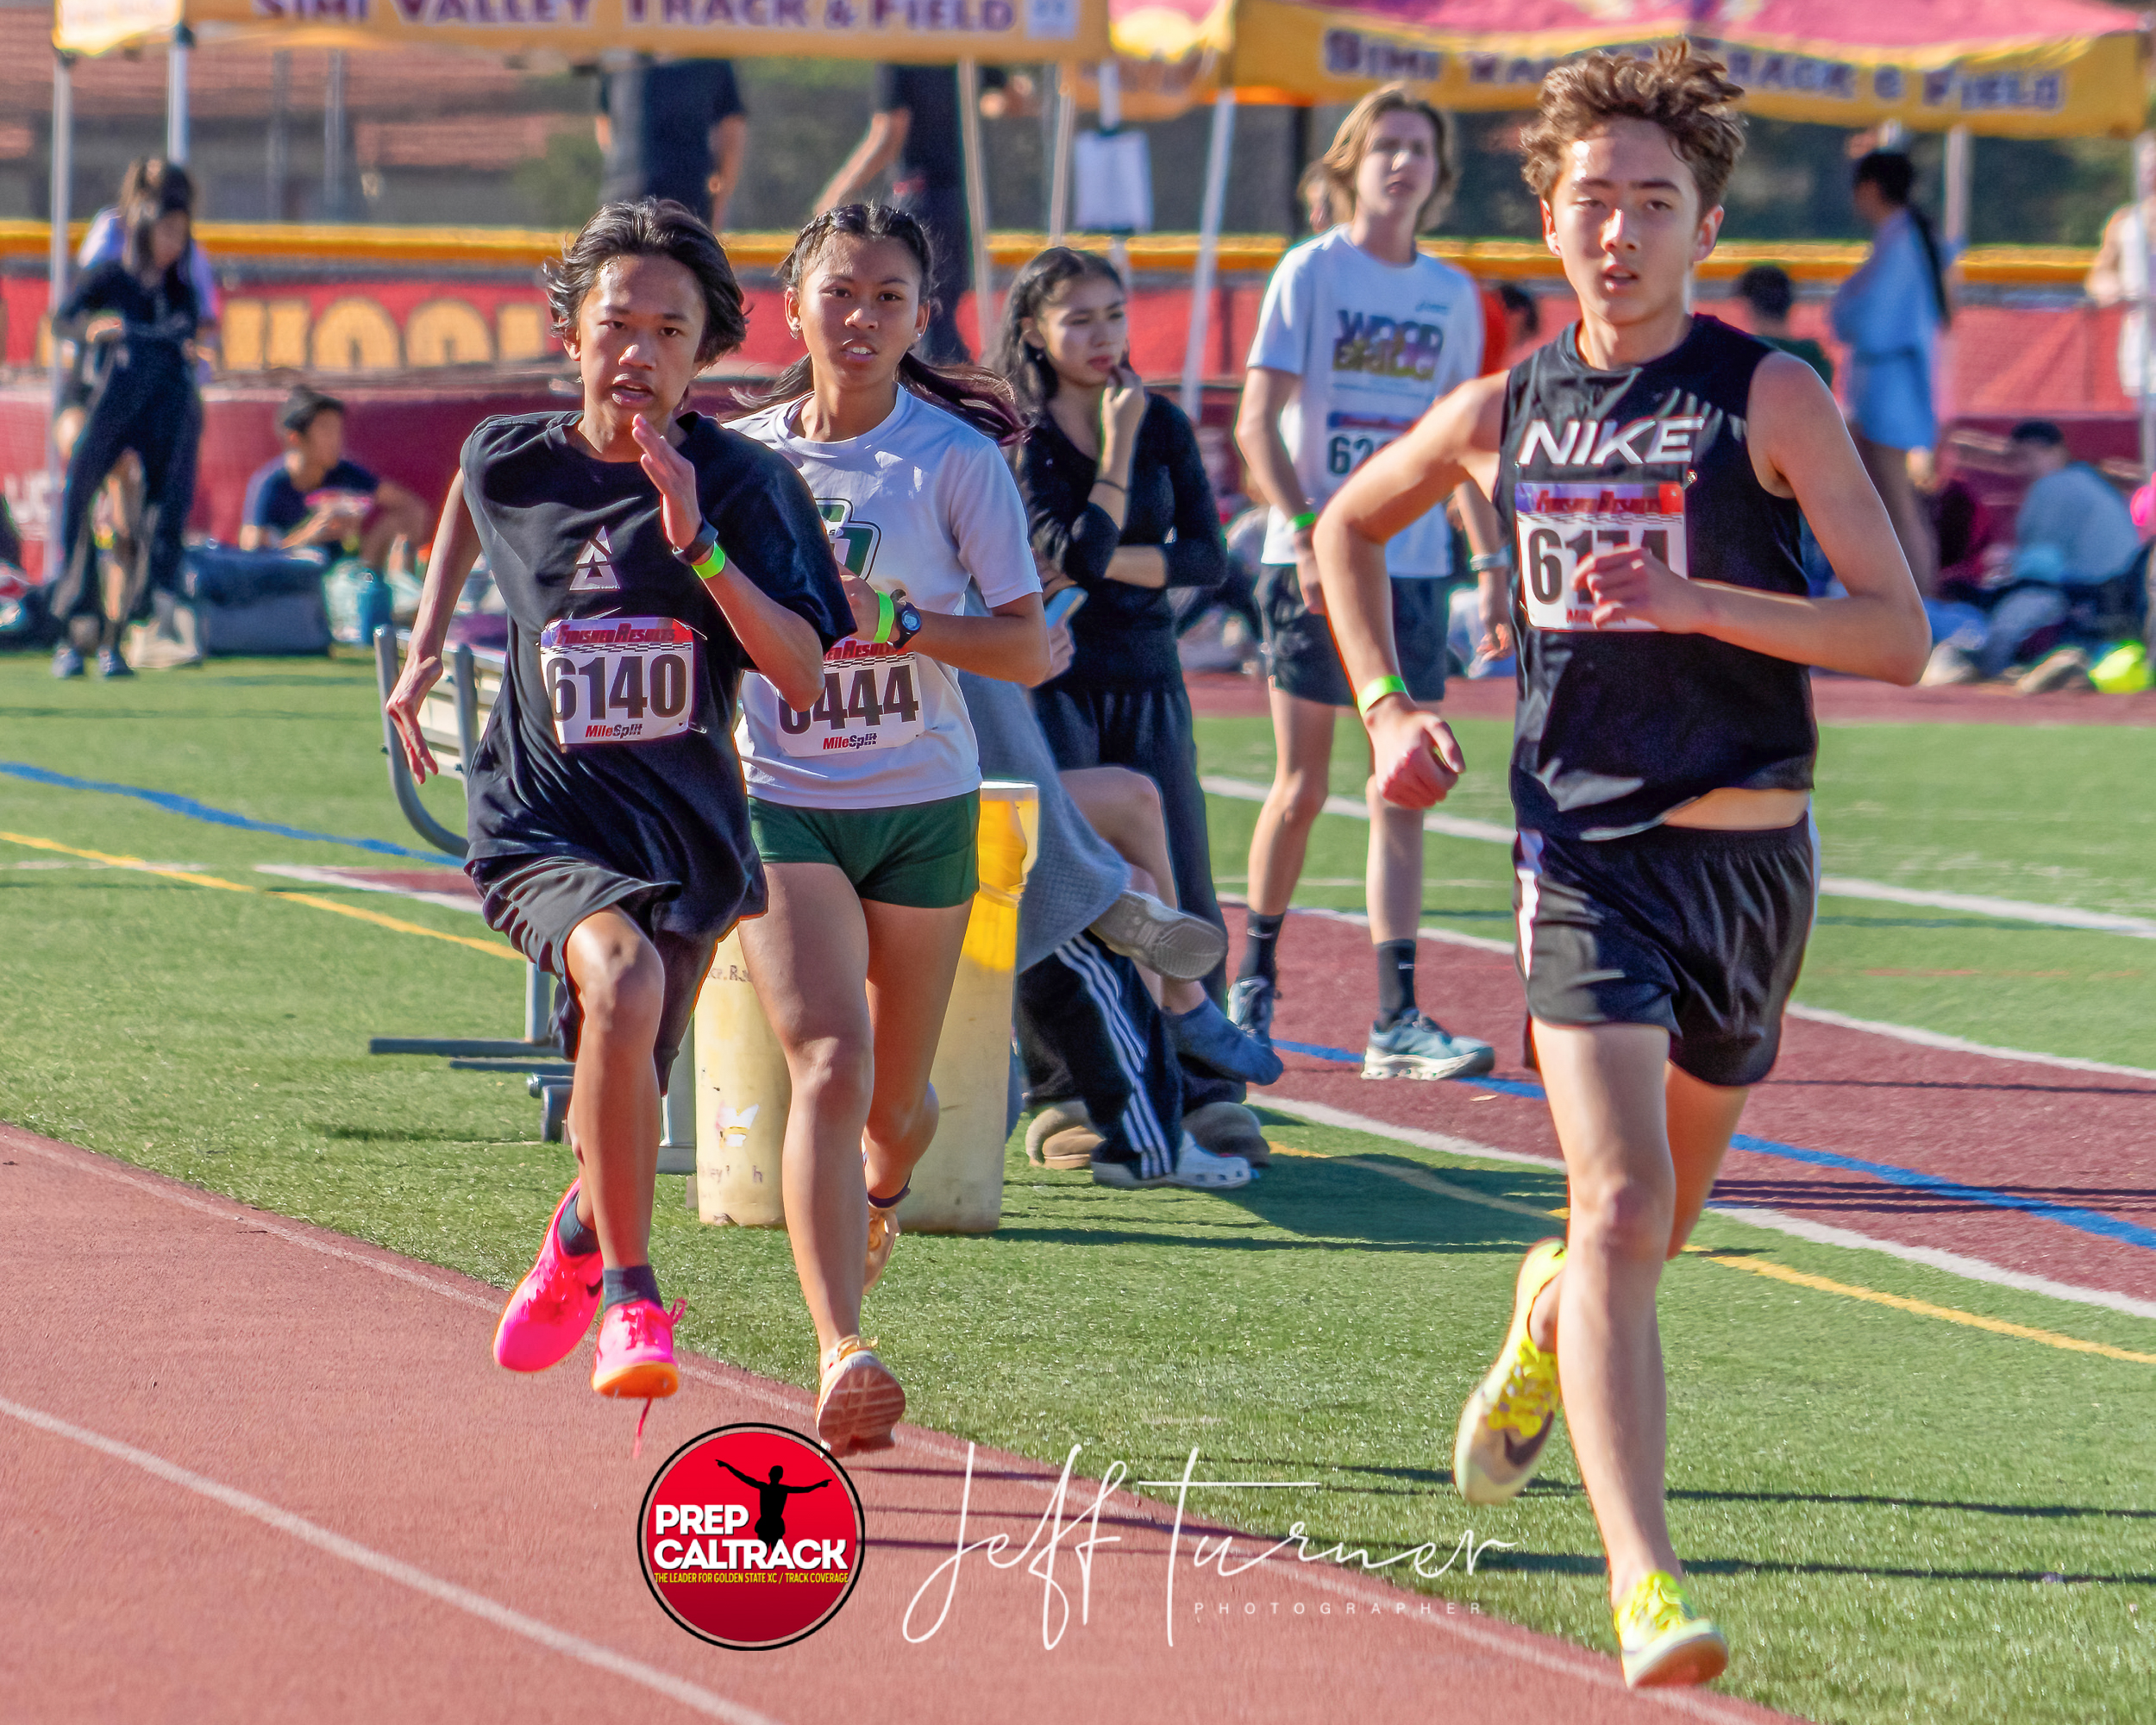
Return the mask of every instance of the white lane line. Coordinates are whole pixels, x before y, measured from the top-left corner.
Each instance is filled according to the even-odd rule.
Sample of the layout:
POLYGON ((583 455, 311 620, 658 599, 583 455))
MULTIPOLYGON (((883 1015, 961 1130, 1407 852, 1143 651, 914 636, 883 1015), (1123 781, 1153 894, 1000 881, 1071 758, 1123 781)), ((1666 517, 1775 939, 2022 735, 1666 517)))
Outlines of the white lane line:
POLYGON ((2156 1070, 1996 1046, 1923 1029, 1859 1018, 1831 1010, 1792 1004, 1786 1009, 1789 1016, 1838 1027, 1875 1034, 1940 1051, 2047 1066, 2059 1069, 2156 1082, 2156 1070))
POLYGON ((593 1641, 543 1622, 326 1528, 285 1509, 130 1445, 0 1396, 0 1411, 26 1425, 104 1454, 226 1507, 352 1565, 594 1669, 629 1681, 703 1715, 736 1725, 777 1725, 769 1716, 593 1641))
MULTIPOLYGON (((1708 1208, 1718 1214, 1765 1230, 1847 1250, 1871 1251, 1971 1281, 2000 1286, 2142 1318, 2156 1319, 2156 1302, 2020 1272, 1987 1261, 1937 1249, 1909 1245, 1789 1216, 1764 1207, 1710 1203, 1708 1208)), ((1449 1155, 1530 1167, 1562 1176, 1564 1164, 1555 1158, 1504 1150, 1449 1134, 1401 1126, 1320 1103, 1267 1094, 1262 1105, 1275 1112, 1449 1155)), ((1477 1195, 1474 1201, 1494 1208, 1522 1208, 1477 1195)))
POLYGON ((341 869, 300 865, 262 863, 254 865, 256 872, 354 890, 383 893, 474 914, 482 914, 480 904, 474 897, 398 887, 385 882, 368 881, 341 869))
MULTIPOLYGON (((2156 919, 1983 895, 1972 895, 1904 888, 1851 877, 1829 875, 1820 879, 1823 894, 1960 912, 2004 919, 2156 940, 2156 919)), ((1512 844, 1514 829, 1486 821, 1431 813, 1423 819, 1424 831, 1475 841, 1512 844)), ((1232 800, 1263 801, 1269 787, 1251 781, 1217 775, 1200 775, 1202 789, 1232 800)), ((1368 822, 1369 817, 1364 803, 1338 795, 1326 797, 1322 812, 1368 822)))

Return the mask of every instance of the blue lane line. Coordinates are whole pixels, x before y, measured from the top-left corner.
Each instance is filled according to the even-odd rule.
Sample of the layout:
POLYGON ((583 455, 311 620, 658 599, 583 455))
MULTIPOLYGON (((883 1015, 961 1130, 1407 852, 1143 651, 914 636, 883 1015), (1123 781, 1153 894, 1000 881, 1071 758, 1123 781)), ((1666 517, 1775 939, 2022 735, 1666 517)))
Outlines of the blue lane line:
POLYGON ((334 844, 380 855, 414 859, 448 867, 451 860, 438 852, 417 850, 380 840, 323 833, 252 819, 214 808, 190 798, 160 791, 76 777, 16 762, 0 761, 0 772, 48 787, 90 791, 135 798, 183 817, 210 824, 292 839, 334 844))
MULTIPOLYGON (((2156 1250, 2156 1231, 2097 1211, 2053 1204, 2041 1200, 1972 1186, 1896 1165, 1795 1146, 1739 1132, 1732 1138, 1733 1148, 1771 1157, 1860 1173, 1894 1185, 1921 1190, 1980 1206, 2026 1213, 2092 1235, 2150 1250, 2156 1250)), ((1472 1088, 1520 1098, 1543 1100, 1545 1094, 1539 1085, 1486 1077, 1452 1081, 1472 1088)), ((1348 1051, 1275 1038, 1275 1048, 1345 1064, 1361 1065, 1363 1057, 1348 1051)))

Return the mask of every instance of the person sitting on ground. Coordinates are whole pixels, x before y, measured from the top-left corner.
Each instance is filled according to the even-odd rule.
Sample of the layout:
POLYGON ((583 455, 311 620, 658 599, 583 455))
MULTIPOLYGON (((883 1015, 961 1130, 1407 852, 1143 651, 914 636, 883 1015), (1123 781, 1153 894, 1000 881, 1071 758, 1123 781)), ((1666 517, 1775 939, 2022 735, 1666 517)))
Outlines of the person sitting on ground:
POLYGON ((384 480, 345 455, 346 411, 343 402, 303 383, 291 389, 278 421, 287 448, 283 455, 259 469, 248 482, 240 543, 242 550, 320 549, 333 555, 342 549, 376 572, 411 573, 412 547, 429 531, 429 511, 418 496, 392 480, 384 480))
MULTIPOLYGON (((1924 679, 1927 684, 1965 682, 1996 678, 2020 658, 2039 634, 2068 620, 2077 601, 2092 601, 2096 591, 2134 565, 2143 548, 2126 504, 2114 486, 2090 464, 2073 461, 2059 425, 2048 421, 2029 419, 2014 427, 2009 440, 2016 464, 2030 481, 2017 515, 2010 566, 2011 580, 1990 612, 1980 645, 1971 649, 1949 639, 1935 647, 1924 679)), ((2065 659, 2034 691, 2061 686, 2078 667, 2065 659)))

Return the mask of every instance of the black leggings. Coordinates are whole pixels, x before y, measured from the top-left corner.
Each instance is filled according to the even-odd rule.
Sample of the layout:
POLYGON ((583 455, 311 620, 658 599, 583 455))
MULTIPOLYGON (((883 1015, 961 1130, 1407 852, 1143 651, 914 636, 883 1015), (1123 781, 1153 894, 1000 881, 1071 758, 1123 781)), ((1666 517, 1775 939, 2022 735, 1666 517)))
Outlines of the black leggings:
MULTIPOLYGON (((1138 771, 1152 780, 1160 792, 1175 888, 1181 909, 1225 929, 1212 878, 1206 804, 1199 780, 1191 712, 1186 692, 1179 681, 1165 687, 1068 687, 1062 681, 1035 691, 1035 712, 1060 770, 1115 765, 1138 771)), ((1219 999, 1225 990, 1225 963, 1205 980, 1208 992, 1219 999)))
POLYGON ((144 511, 129 576, 127 616, 143 612, 151 589, 178 591, 185 528, 192 504, 202 422, 201 399, 191 376, 160 359, 116 362, 94 398, 68 464, 61 508, 59 574, 50 598, 51 614, 60 618, 103 616, 91 518, 97 492, 124 452, 132 448, 141 460, 145 476, 144 511))

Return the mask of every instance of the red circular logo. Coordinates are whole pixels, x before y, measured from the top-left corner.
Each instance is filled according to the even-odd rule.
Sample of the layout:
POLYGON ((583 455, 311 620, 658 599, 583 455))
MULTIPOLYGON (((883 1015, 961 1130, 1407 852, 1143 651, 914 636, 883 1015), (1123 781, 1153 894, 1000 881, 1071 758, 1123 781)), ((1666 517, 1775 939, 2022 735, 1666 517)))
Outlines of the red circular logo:
POLYGON ((748 1422, 703 1433, 682 1447, 661 1467, 643 1500, 638 1534, 640 1560, 653 1596, 677 1622, 699 1638, 736 1650, 780 1647, 812 1634, 831 1618, 849 1597, 859 1576, 864 1539, 864 1513, 850 1479, 826 1450, 802 1434, 775 1426, 748 1422))

